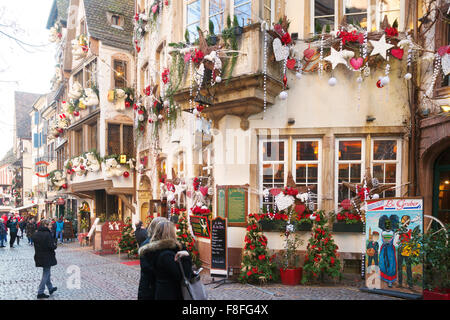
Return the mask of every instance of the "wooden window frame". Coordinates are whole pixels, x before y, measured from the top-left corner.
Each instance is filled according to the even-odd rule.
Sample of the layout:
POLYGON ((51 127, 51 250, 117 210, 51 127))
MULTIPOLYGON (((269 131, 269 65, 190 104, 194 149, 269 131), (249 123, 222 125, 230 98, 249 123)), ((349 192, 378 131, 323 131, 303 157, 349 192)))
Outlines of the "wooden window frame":
POLYGON ((335 160, 334 164, 335 168, 334 187, 335 188, 334 193, 335 210, 337 211, 339 206, 339 164, 361 164, 360 181, 362 181, 364 177, 365 173, 366 153, 366 137, 340 137, 335 139, 335 150, 334 152, 335 156, 335 160), (339 141, 361 141, 361 160, 339 160, 339 141))
MULTIPOLYGON (((258 167, 259 171, 258 176, 259 180, 258 184, 261 195, 259 201, 261 209, 264 204, 264 199, 263 192, 264 188, 263 175, 263 164, 284 164, 284 178, 283 185, 286 185, 287 177, 289 170, 289 139, 285 138, 262 138, 259 140, 258 161, 258 167), (284 142, 284 160, 263 160, 263 144, 269 142, 284 142)), ((274 184, 272 181, 272 185, 274 184)))
MULTIPOLYGON (((317 190, 316 201, 312 201, 316 204, 318 210, 322 209, 321 208, 321 204, 322 178, 322 138, 296 138, 292 140, 292 173, 294 181, 296 181, 296 164, 317 164, 318 175, 317 179, 317 183, 311 183, 313 184, 317 184, 317 190), (297 142, 318 142, 318 160, 296 160, 297 146, 297 142)), ((308 184, 308 181, 305 183, 308 184)))
MULTIPOLYGON (((106 123, 106 129, 105 139, 106 141, 105 146, 105 150, 104 150, 106 155, 111 155, 109 154, 108 145, 108 139, 109 125, 113 124, 116 125, 120 125, 120 130, 119 128, 120 136, 120 154, 123 154, 124 149, 123 146, 123 126, 129 126, 133 127, 133 123, 131 122, 120 122, 111 120, 107 120, 106 123)), ((133 145, 133 149, 135 149, 134 147, 133 145)))
MULTIPOLYGON (((436 29, 435 36, 435 46, 436 50, 442 46, 448 45, 447 40, 449 36, 448 32, 450 32, 448 25, 440 19, 436 21, 435 31, 436 29)), ((436 84, 433 97, 437 99, 446 98, 450 97, 450 85, 446 86, 442 86, 442 81, 441 81, 436 81, 436 84)), ((440 8, 441 12, 445 13, 449 10, 450 2, 446 4, 441 4, 440 8)), ((438 77, 439 80, 442 78, 442 70, 440 70, 438 77)))
MULTIPOLYGON (((392 137, 386 136, 388 137, 374 137, 371 139, 370 160, 370 168, 372 177, 374 177, 373 168, 374 164, 396 164, 396 177, 395 186, 397 187, 395 190, 395 197, 401 197, 401 190, 399 187, 401 184, 402 170, 401 172, 402 166, 402 139, 397 137, 392 137), (374 142, 378 140, 385 140, 396 141, 397 145, 397 153, 396 160, 374 160, 374 142)), ((380 180, 380 184, 386 184, 382 183, 380 180)), ((380 194, 380 199, 382 196, 380 194)))
POLYGON ((113 65, 112 77, 113 87, 117 89, 122 89, 126 87, 127 87, 128 79, 128 60, 118 58, 114 58, 112 59, 113 65), (122 63, 123 68, 124 72, 124 75, 118 75, 116 69, 116 63, 122 63), (117 86, 117 81, 123 81, 123 86, 117 86), (122 79, 123 80, 119 80, 119 79, 115 77, 121 77, 122 79))

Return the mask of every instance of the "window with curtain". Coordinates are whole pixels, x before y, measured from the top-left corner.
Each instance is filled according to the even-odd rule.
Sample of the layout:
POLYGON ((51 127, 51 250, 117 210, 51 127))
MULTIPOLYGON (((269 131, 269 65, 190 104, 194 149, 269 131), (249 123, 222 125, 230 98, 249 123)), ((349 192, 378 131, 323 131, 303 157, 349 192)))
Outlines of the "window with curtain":
POLYGON ((342 200, 354 197, 357 194, 343 185, 343 182, 360 183, 362 180, 364 169, 364 139, 338 139, 336 142, 336 181, 335 179, 337 196, 335 199, 339 202, 336 204, 340 204, 342 200))
POLYGON ((306 139, 304 140, 295 140, 294 143, 294 179, 298 187, 307 187, 309 191, 313 194, 312 202, 315 204, 315 208, 317 209, 319 191, 319 179, 321 162, 320 155, 321 140, 314 140, 306 139))
POLYGON ((189 33, 189 40, 191 43, 195 42, 195 41, 198 37, 197 27, 200 27, 201 15, 201 2, 200 0, 196 0, 194 1, 187 1, 186 6, 186 29, 189 33))
POLYGON ((84 152, 83 147, 83 138, 82 129, 80 129, 74 131, 74 156, 78 156, 82 153, 84 152))
MULTIPOLYGON (((260 141, 259 162, 260 160, 260 190, 276 188, 283 188, 285 184, 287 174, 286 172, 288 159, 287 158, 287 140, 280 140, 264 141, 260 141)), ((266 197, 262 196, 262 205, 264 209, 273 210, 275 205, 273 196, 270 194, 266 197)))
MULTIPOLYGON (((377 179, 380 184, 395 187, 399 183, 401 166, 400 161, 399 141, 394 139, 377 139, 372 141, 372 177, 377 179)), ((392 189, 393 190, 388 190, 379 195, 381 197, 394 197, 400 194, 400 190, 392 189)))
POLYGON ((113 124, 109 123, 108 126, 108 155, 119 155, 121 151, 120 146, 121 146, 120 141, 120 124, 113 124))
POLYGON ((94 149, 98 151, 97 138, 97 122, 95 122, 89 125, 89 148, 90 150, 94 149))
POLYGON ((114 60, 113 65, 115 72, 113 72, 114 76, 114 84, 115 88, 123 88, 127 86, 126 84, 127 74, 127 65, 126 61, 120 60, 114 60))
POLYGON ((97 73, 96 75, 97 67, 97 62, 98 61, 94 60, 88 64, 85 68, 84 70, 85 72, 84 81, 85 79, 84 87, 90 88, 93 86, 97 85, 97 73))
POLYGON ((222 32, 224 24, 224 16, 226 0, 209 0, 209 20, 213 22, 214 28, 214 33, 217 34, 223 33, 222 32))
POLYGON ((251 11, 252 7, 251 4, 251 0, 234 0, 234 15, 236 15, 238 20, 239 25, 243 27, 244 26, 251 24, 252 15, 251 11))

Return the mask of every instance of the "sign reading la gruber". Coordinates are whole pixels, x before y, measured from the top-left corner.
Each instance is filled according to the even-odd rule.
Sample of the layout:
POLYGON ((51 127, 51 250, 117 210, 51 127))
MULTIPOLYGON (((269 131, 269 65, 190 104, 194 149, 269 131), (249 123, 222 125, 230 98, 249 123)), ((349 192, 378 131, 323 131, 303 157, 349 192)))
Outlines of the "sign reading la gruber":
POLYGON ((417 198, 394 198, 390 199, 371 200, 367 202, 366 223, 366 237, 365 241, 366 255, 366 288, 394 291, 410 294, 420 294, 422 290, 423 266, 418 258, 420 245, 413 240, 423 233, 423 199, 417 198))

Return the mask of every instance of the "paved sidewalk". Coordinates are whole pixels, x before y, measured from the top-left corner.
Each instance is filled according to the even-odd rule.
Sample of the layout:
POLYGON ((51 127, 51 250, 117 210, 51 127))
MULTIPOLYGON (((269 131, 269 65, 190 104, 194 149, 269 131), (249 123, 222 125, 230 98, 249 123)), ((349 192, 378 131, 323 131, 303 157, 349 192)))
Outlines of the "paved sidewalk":
MULTIPOLYGON (((102 256, 94 254, 91 247, 80 247, 77 242, 60 245, 56 249, 58 265, 51 268, 53 285, 59 288, 48 300, 136 300, 140 269, 138 265, 131 266, 120 263, 128 261, 125 256, 109 255, 102 256), (80 273, 79 289, 73 275, 78 269, 80 273)), ((261 287, 228 282, 216 288, 217 284, 210 284, 206 286, 210 300, 394 300, 396 298, 360 292, 357 287, 346 284, 338 286, 286 286, 279 284, 269 284, 261 287)), ((36 268, 33 260, 34 252, 33 247, 28 245, 25 239, 20 246, 0 248, 0 300, 35 300, 43 268, 36 268)), ((206 274, 203 278, 205 283, 210 283, 211 279, 206 274)))

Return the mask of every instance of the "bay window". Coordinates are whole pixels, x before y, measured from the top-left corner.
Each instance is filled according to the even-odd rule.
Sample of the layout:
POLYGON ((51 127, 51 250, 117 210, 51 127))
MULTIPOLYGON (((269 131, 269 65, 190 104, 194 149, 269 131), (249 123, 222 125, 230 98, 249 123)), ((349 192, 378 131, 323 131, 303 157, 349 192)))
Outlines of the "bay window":
MULTIPOLYGON (((287 175, 287 166, 288 156, 287 152, 288 148, 288 141, 284 139, 285 140, 261 140, 259 146, 259 152, 260 166, 259 170, 260 174, 260 188, 261 194, 264 189, 281 188, 285 186, 287 175)), ((262 207, 268 210, 274 209, 274 197, 270 193, 267 197, 263 197, 262 202, 262 207)))
POLYGON ((238 22, 241 27, 251 24, 252 16, 251 10, 252 8, 251 4, 251 0, 234 0, 234 15, 238 17, 237 18, 238 22))
POLYGON ((214 28, 214 33, 217 34, 223 33, 222 32, 224 24, 225 14, 225 10, 226 0, 209 0, 209 20, 213 22, 214 28))
POLYGON ((189 40, 192 44, 198 37, 197 27, 200 27, 201 15, 201 1, 199 0, 192 1, 192 0, 186 2, 186 19, 185 28, 189 33, 189 40))
MULTIPOLYGON (((400 173, 401 169, 401 155, 400 144, 401 140, 397 139, 376 138, 372 140, 371 153, 371 163, 372 177, 377 179, 380 185, 388 185, 393 187, 401 185, 401 177, 400 173)), ((400 188, 384 191, 379 198, 400 196, 400 188)))
POLYGON ((352 190, 343 185, 343 182, 348 182, 356 184, 361 183, 364 175, 364 162, 365 156, 364 152, 365 148, 365 140, 358 138, 344 138, 336 140, 335 151, 336 152, 335 157, 336 161, 335 168, 335 207, 337 208, 339 203, 345 199, 349 199, 355 196, 357 194, 352 190))
POLYGON ((321 194, 320 189, 320 183, 319 179, 321 170, 321 140, 313 139, 300 139, 298 140, 294 140, 293 149, 294 155, 293 159, 294 159, 293 177, 296 183, 297 187, 307 187, 312 196, 311 202, 315 205, 315 210, 320 202, 318 198, 321 194))
POLYGON ((368 4, 368 0, 343 0, 343 5, 344 15, 346 22, 350 24, 359 25, 364 28, 367 28, 368 4))

